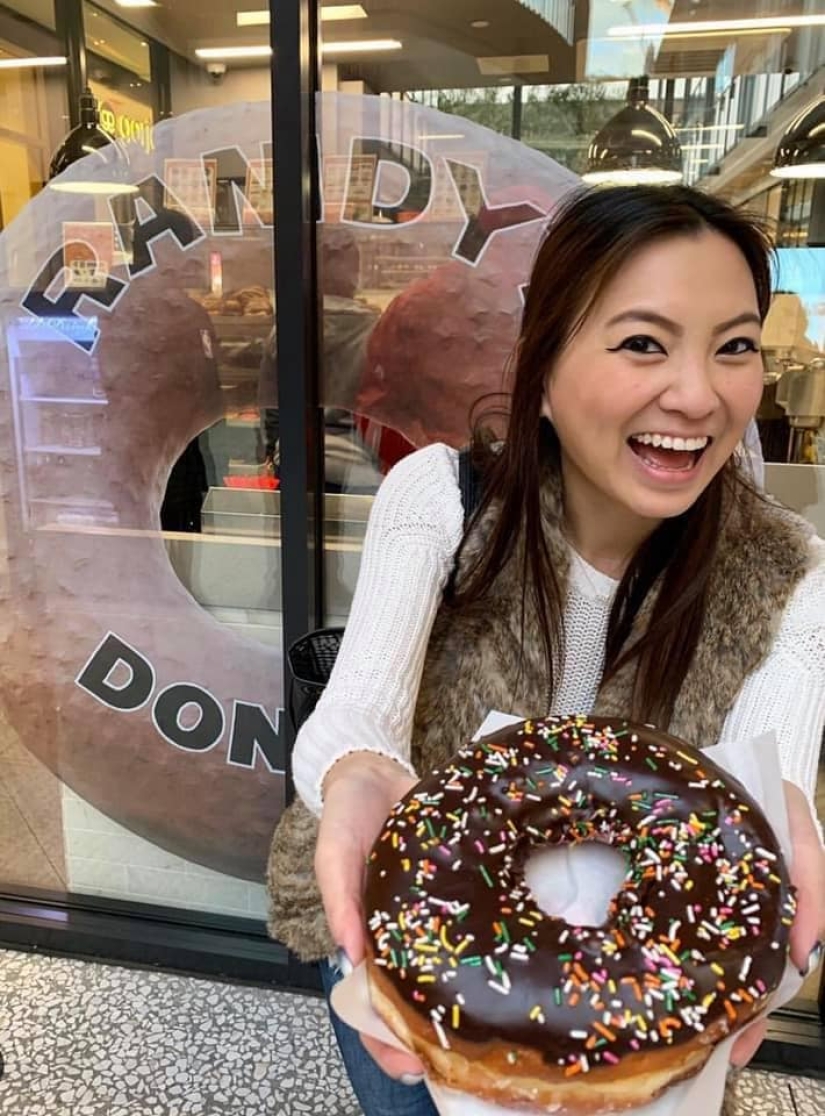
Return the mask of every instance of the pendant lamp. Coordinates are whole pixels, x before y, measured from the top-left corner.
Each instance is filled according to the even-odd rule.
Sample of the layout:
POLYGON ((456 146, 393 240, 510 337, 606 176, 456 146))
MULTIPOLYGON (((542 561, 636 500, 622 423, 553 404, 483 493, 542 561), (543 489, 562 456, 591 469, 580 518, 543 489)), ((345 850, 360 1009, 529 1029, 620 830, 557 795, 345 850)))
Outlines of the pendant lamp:
POLYGON ((71 131, 53 156, 49 171, 49 187, 58 191, 83 194, 103 194, 107 195, 136 193, 138 188, 128 181, 129 159, 122 145, 100 128, 96 98, 87 87, 80 99, 80 123, 71 131), (88 157, 82 174, 64 176, 63 172, 75 163, 88 157))
POLYGON ((791 121, 778 145, 771 174, 778 178, 801 179, 825 178, 825 93, 807 106, 791 121))
POLYGON ((636 78, 629 82, 627 104, 605 124, 592 141, 588 151, 588 165, 582 180, 591 184, 673 184, 683 180, 681 148, 677 135, 666 117, 648 104, 648 78, 636 78))

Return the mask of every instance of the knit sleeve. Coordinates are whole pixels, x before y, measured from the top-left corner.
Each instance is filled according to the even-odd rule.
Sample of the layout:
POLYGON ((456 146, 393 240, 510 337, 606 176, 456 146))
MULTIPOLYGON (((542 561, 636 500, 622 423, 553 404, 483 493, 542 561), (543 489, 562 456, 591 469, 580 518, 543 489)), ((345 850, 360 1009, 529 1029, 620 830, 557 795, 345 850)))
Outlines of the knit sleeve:
POLYGON ((817 538, 812 545, 814 561, 813 567, 797 586, 785 610, 770 653, 763 665, 748 677, 724 725, 723 739, 748 739, 770 730, 776 732, 784 778, 800 787, 813 805, 825 722, 825 543, 817 538))
POLYGON ((293 755, 293 774, 297 793, 314 813, 321 813, 321 789, 325 774, 339 758, 354 751, 367 750, 390 756, 408 766, 413 717, 429 636, 463 530, 463 512, 457 478, 458 454, 440 443, 414 453, 398 462, 383 482, 374 501, 365 538, 357 584, 341 647, 329 682, 314 711, 299 732, 293 755))

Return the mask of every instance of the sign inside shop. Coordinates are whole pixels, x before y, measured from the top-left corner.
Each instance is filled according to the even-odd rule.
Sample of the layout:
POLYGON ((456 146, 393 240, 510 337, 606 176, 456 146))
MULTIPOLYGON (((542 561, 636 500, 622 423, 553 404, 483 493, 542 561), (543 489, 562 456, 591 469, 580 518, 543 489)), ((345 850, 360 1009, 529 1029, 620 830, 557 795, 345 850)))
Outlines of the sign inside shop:
POLYGON ((101 101, 99 108, 100 127, 108 134, 126 143, 138 143, 148 154, 154 150, 154 142, 153 125, 151 120, 140 120, 126 113, 116 111, 105 101, 101 101))
MULTIPOLYGON (((267 180, 260 167, 266 160, 250 160, 236 147, 203 153, 199 160, 191 160, 197 181, 182 190, 181 160, 167 161, 174 164, 176 192, 170 183, 154 173, 136 183, 137 194, 117 197, 117 213, 111 198, 109 202, 112 226, 141 225, 152 259, 140 265, 128 267, 128 277, 119 278, 111 274, 99 289, 55 289, 55 277, 67 265, 66 257, 74 248, 70 240, 57 249, 32 281, 21 302, 22 307, 40 320, 85 318, 78 306, 85 298, 98 309, 110 311, 134 279, 155 268, 152 242, 168 232, 184 250, 205 238, 204 225, 215 231, 215 169, 228 156, 246 166, 245 189, 233 183, 233 212, 218 232, 222 236, 242 237, 248 226, 244 212, 254 212, 259 226, 272 227, 272 191, 260 188, 267 180), (182 213, 190 220, 192 232, 183 231, 174 215, 182 213), (164 197, 163 209, 152 201, 164 197), (198 200, 188 205, 189 196, 198 200)), ((393 144, 391 158, 386 143, 361 136, 352 141, 349 169, 344 178, 340 201, 323 198, 325 212, 337 203, 335 218, 341 225, 365 226, 364 160, 374 169, 369 182, 370 206, 393 214, 406 225, 433 219, 433 209, 443 197, 445 176, 458 204, 461 223, 452 247, 451 257, 469 267, 478 267, 494 236, 545 218, 546 213, 529 200, 495 205, 488 201, 479 167, 451 158, 432 159, 425 150, 404 144, 393 144)), ((93 352, 100 332, 95 326, 83 339, 72 338, 74 344, 89 353, 93 352)), ((391 236, 398 224, 388 221, 367 226, 375 233, 391 236)))

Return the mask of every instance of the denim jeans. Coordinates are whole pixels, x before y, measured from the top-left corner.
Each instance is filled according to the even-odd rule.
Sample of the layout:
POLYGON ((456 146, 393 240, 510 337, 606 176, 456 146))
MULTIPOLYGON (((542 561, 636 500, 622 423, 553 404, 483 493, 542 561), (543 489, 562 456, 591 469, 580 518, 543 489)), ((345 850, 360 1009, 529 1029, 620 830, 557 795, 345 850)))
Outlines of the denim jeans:
MULTIPOLYGON (((367 1052, 360 1040, 359 1034, 340 1019, 330 1005, 330 1017, 345 1066, 351 1083, 365 1116, 438 1116, 425 1084, 406 1086, 385 1074, 367 1052)), ((331 990, 342 977, 339 971, 327 961, 321 963, 321 977, 328 1001, 331 990)))

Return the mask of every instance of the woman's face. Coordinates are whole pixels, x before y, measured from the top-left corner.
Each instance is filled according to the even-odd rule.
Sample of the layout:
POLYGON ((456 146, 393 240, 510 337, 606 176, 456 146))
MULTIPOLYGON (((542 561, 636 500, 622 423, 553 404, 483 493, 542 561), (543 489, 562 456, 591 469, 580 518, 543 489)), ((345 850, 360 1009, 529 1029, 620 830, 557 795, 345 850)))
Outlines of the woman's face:
POLYGON ((679 236, 655 242, 630 258, 605 288, 578 332, 558 358, 546 384, 543 411, 552 421, 560 439, 566 505, 575 522, 615 523, 617 514, 639 520, 640 529, 650 531, 657 521, 687 511, 732 454, 760 400, 763 376, 757 296, 750 269, 736 245, 720 234, 709 230, 694 236, 679 236))

